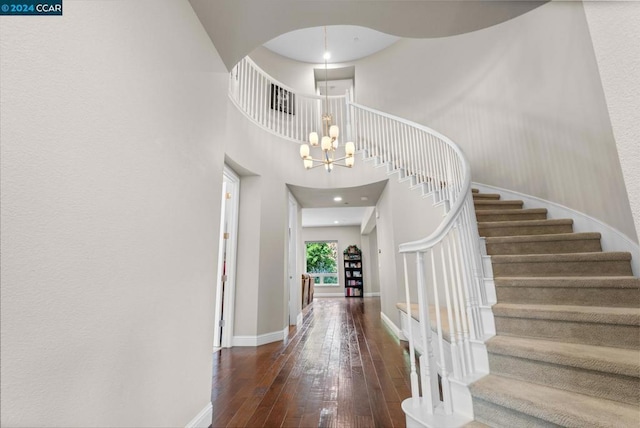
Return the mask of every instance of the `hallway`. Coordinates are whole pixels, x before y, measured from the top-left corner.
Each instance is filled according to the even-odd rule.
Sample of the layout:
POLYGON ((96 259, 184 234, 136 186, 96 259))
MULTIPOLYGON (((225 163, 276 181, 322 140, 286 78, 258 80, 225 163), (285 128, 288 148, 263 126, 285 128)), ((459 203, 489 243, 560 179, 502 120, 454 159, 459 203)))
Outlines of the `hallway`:
POLYGON ((299 330, 292 329, 287 343, 274 343, 255 348, 234 348, 224 349, 214 354, 212 387, 213 427, 260 427, 405 427, 405 418, 401 408, 401 401, 410 396, 408 352, 383 324, 380 318, 380 299, 376 297, 359 299, 333 298, 316 298, 299 330))

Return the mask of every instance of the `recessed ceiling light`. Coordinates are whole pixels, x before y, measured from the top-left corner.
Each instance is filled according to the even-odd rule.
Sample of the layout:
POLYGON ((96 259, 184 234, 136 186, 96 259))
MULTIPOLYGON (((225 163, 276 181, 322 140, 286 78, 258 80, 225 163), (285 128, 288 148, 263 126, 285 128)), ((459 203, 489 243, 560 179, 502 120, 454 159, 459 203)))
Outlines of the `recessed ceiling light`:
POLYGON ((359 199, 361 199, 361 201, 367 201, 368 199, 368 197, 367 196, 363 196, 359 199))
POLYGON ((342 197, 338 196, 337 196, 332 199, 336 202, 338 202, 342 201, 342 197))
POLYGON ((335 223, 333 224, 339 224, 339 221, 337 220, 333 222, 335 223))

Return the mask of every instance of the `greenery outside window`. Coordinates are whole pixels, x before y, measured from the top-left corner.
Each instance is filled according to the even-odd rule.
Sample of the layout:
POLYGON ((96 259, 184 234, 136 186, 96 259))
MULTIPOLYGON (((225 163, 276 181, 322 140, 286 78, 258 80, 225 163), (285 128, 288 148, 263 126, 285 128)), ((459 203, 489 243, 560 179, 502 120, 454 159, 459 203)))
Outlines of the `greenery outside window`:
POLYGON ((314 279, 315 286, 339 286, 338 277, 338 241, 315 241, 313 242, 306 242, 306 270, 314 279))

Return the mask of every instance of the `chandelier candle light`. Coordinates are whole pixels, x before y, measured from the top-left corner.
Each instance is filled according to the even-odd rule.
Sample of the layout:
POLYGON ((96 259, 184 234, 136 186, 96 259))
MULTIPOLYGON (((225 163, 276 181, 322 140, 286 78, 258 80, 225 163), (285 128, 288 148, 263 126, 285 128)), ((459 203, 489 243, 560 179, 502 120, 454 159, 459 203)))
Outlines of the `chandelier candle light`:
POLYGON ((324 26, 324 47, 325 81, 325 111, 322 116, 323 128, 323 136, 320 140, 317 132, 310 132, 309 139, 310 146, 304 143, 300 147, 300 155, 303 160, 304 168, 309 169, 324 165, 327 172, 331 172, 334 165, 351 168, 354 164, 355 160, 354 156, 355 150, 355 145, 352 141, 345 144, 345 156, 337 159, 333 158, 338 147, 338 142, 339 130, 338 126, 332 124, 332 116, 329 111, 328 94, 328 72, 327 61, 330 57, 327 47, 327 30, 324 26), (322 151, 322 159, 317 159, 310 156, 310 147, 317 147, 319 144, 322 151), (344 160, 344 164, 338 163, 344 160))

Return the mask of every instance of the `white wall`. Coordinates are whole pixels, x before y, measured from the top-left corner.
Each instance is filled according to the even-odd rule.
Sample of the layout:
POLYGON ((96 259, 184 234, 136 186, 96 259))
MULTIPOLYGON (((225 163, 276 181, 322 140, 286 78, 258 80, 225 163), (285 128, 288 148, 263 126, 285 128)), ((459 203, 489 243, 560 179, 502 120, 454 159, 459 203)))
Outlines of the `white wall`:
MULTIPOLYGON (((592 216, 618 229, 632 239, 637 238, 589 32, 581 2, 550 2, 529 13, 489 28, 457 36, 435 39, 403 39, 384 51, 355 63, 359 103, 425 124, 446 135, 461 146, 471 163, 474 181, 502 187, 556 202, 592 216)), ((630 68, 628 73, 621 72, 620 76, 634 75, 630 68)), ((630 20, 628 25, 633 27, 637 21, 630 20)), ((617 63, 612 61, 609 68, 615 68, 617 63)), ((607 29, 617 24, 607 23, 607 29)))
POLYGON ((1 315, 1 426, 134 426, 139 427, 184 426, 210 402, 217 244, 224 141, 219 132, 223 131, 227 76, 214 49, 187 2, 141 1, 65 2, 63 17, 0 17, 1 131, 2 260, 1 315))
POLYGON ((640 41, 640 2, 585 2, 584 7, 601 78, 623 174, 634 218, 636 233, 640 234, 640 125, 637 114, 640 110, 640 41))
MULTIPOLYGON (((434 207, 432 197, 423 198, 418 190, 410 190, 406 182, 401 183, 394 179, 390 179, 381 196, 376 207, 378 215, 376 221, 377 239, 379 266, 379 277, 381 300, 381 311, 399 327, 399 318, 397 314, 396 303, 405 301, 405 288, 403 257, 398 251, 400 244, 427 237, 441 222, 445 211, 442 206, 434 207)), ((408 254, 408 274, 410 286, 411 300, 416 301, 416 274, 415 256, 408 254)))
POLYGON ((377 239, 377 230, 375 226, 369 234, 363 235, 361 236, 362 241, 363 251, 367 256, 369 262, 365 268, 365 273, 367 276, 368 280, 365 285, 365 293, 370 293, 379 294, 380 290, 379 273, 378 248, 377 239))
POLYGON ((248 336, 257 335, 258 317, 258 305, 259 269, 257 269, 260 255, 260 248, 257 244, 261 238, 260 222, 255 220, 261 216, 261 207, 260 200, 261 184, 260 177, 252 176, 241 177, 240 188, 240 198, 238 226, 238 244, 236 273, 236 289, 234 319, 234 336, 248 336))
MULTIPOLYGON (((349 245, 356 245, 362 250, 360 230, 360 226, 344 226, 340 227, 308 227, 302 228, 302 232, 303 244, 312 241, 337 241, 338 251, 338 278, 339 284, 335 286, 316 286, 314 295, 321 296, 324 294, 337 294, 344 295, 344 266, 342 253, 349 245)), ((363 257, 363 264, 371 262, 363 257)), ((368 281, 367 277, 363 277, 364 283, 368 281)))

